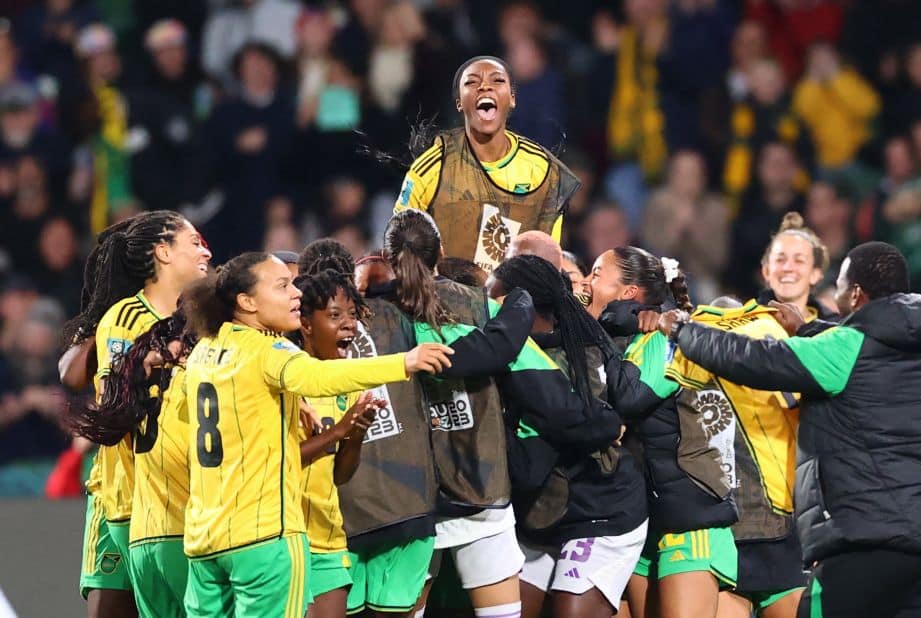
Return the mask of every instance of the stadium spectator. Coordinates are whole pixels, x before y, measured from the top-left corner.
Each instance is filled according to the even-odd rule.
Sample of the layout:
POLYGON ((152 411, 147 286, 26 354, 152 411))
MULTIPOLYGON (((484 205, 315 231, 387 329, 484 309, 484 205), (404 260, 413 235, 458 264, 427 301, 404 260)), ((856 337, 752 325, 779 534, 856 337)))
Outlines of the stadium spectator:
POLYGON ((818 164, 825 173, 844 172, 857 161, 860 150, 867 142, 871 136, 870 124, 879 112, 880 99, 869 83, 854 70, 843 66, 837 50, 829 43, 817 43, 809 50, 807 71, 802 80, 796 86, 793 97, 793 109, 811 131, 816 147, 818 164))
POLYGON ((177 208, 200 197, 206 189, 200 185, 204 171, 198 163, 200 157, 200 123, 210 111, 211 92, 189 53, 188 33, 179 21, 169 19, 156 22, 146 33, 144 43, 150 59, 150 72, 143 85, 131 92, 130 130, 137 143, 133 150, 131 167, 133 192, 146 209, 177 208))
POLYGON ((749 95, 734 104, 728 117, 728 129, 729 141, 723 172, 723 188, 737 202, 751 184, 755 166, 754 155, 765 144, 775 140, 791 145, 797 153, 800 165, 809 168, 813 157, 813 147, 809 133, 792 111, 790 99, 786 91, 782 70, 775 61, 764 59, 752 63, 749 72, 749 95))
POLYGON ((640 235, 647 249, 656 255, 672 257, 679 260, 687 271, 693 274, 693 293, 696 298, 713 298, 719 291, 719 279, 728 256, 729 211, 725 201, 719 194, 707 192, 707 176, 703 157, 697 152, 686 150, 674 153, 669 164, 666 183, 653 194, 645 207, 643 228, 640 235))
POLYGON ((875 238, 887 238, 889 233, 888 223, 883 214, 883 207, 887 200, 904 185, 916 177, 919 171, 917 158, 910 140, 903 136, 896 136, 887 141, 884 148, 884 165, 883 176, 874 192, 861 204, 855 225, 858 240, 865 242, 875 238))
POLYGON ((40 161, 49 176, 49 180, 56 196, 65 195, 70 165, 67 143, 54 131, 41 125, 41 112, 38 94, 31 85, 21 82, 14 82, 0 88, 0 166, 15 168, 23 157, 33 157, 40 161))
POLYGON ((201 64, 207 74, 232 92, 239 75, 235 65, 240 50, 249 43, 256 42, 271 46, 281 58, 290 59, 295 53, 295 24, 300 10, 297 2, 293 0, 232 0, 211 13, 203 29, 201 47, 201 64))
POLYGON ((37 247, 40 258, 35 265, 23 270, 33 270, 36 283, 43 292, 60 304, 66 315, 75 315, 79 309, 83 267, 81 261, 77 231, 69 220, 60 216, 53 216, 46 221, 37 240, 37 247))
POLYGON ((628 245, 633 235, 627 221, 624 211, 615 203, 606 201, 600 201, 593 204, 590 208, 581 229, 581 236, 584 248, 584 257, 598 256, 609 248, 628 245))
POLYGON ((818 181, 812 185, 808 194, 804 215, 807 225, 812 229, 827 248, 830 262, 824 280, 818 284, 832 284, 844 258, 853 245, 851 224, 852 218, 852 206, 842 186, 823 181, 818 181))
POLYGON ((294 118, 293 102, 281 81, 281 62, 273 48, 262 43, 249 43, 240 49, 235 59, 235 72, 241 86, 240 94, 217 105, 204 130, 211 159, 211 173, 223 195, 223 206, 218 215, 205 226, 205 236, 213 239, 215 254, 218 262, 251 248, 261 246, 265 229, 262 210, 267 201, 285 192, 289 170, 291 142, 293 138, 294 118))
POLYGON ((785 213, 790 211, 803 212, 805 202, 802 194, 796 187, 797 164, 793 148, 781 142, 769 142, 763 146, 758 156, 757 181, 742 199, 738 214, 732 224, 729 255, 733 256, 727 266, 725 280, 727 286, 744 298, 753 297, 758 288, 761 251, 769 244, 771 231, 777 229, 785 213))
POLYGON ((516 97, 519 106, 510 119, 510 127, 525 136, 551 148, 561 143, 566 133, 566 119, 564 98, 565 88, 563 77, 551 64, 546 44, 540 39, 532 36, 523 36, 514 39, 508 46, 506 52, 512 73, 516 80, 516 97))

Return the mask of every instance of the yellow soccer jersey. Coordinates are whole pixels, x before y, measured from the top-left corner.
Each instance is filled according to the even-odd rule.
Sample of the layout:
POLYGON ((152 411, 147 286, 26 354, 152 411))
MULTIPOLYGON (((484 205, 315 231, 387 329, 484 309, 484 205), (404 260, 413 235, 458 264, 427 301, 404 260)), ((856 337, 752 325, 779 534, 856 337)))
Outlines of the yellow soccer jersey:
MULTIPOLYGON (((539 186, 547 176, 549 165, 547 157, 536 143, 506 130, 512 148, 501 160, 494 162, 481 162, 482 167, 495 184, 504 190, 513 193, 526 193, 539 186)), ((444 145, 439 138, 434 144, 415 160, 406 174, 393 212, 397 212, 409 208, 427 210, 435 196, 441 175, 443 152, 444 145)), ((554 223, 552 235, 559 243, 562 227, 562 215, 554 223)))
POLYGON ((185 369, 175 366, 169 386, 162 395, 158 416, 148 417, 142 424, 135 441, 135 481, 130 533, 130 543, 157 541, 167 538, 181 538, 183 534, 185 510, 189 495, 188 414, 185 392, 185 369))
MULTIPOLYGON (((743 435, 760 473, 764 492, 773 510, 787 515, 793 511, 793 489, 795 469, 795 449, 798 424, 798 394, 754 390, 726 381, 692 362, 677 349, 666 369, 666 375, 684 387, 698 392, 698 400, 702 407, 709 407, 718 412, 735 413, 737 428, 743 435)), ((774 310, 760 305, 753 300, 741 308, 731 310, 700 305, 691 318, 708 326, 757 338, 785 339, 788 335, 772 316, 774 310)))
MULTIPOLYGON (((119 301, 104 314, 96 328, 97 370, 94 380, 98 397, 102 380, 109 372, 113 357, 126 352, 136 339, 164 316, 159 316, 141 292, 133 296, 119 301)), ((97 452, 87 486, 89 492, 102 498, 106 517, 109 521, 120 522, 130 520, 132 509, 134 470, 133 437, 127 434, 120 443, 111 447, 101 446, 97 452)))
POLYGON ((203 338, 192 351, 186 365, 186 398, 189 411, 190 494, 186 511, 184 541, 186 554, 193 558, 208 557, 221 552, 280 537, 306 531, 301 499, 302 470, 300 461, 298 397, 323 397, 371 388, 384 383, 406 380, 403 354, 359 359, 318 361, 281 336, 226 322, 215 337, 203 338))
MULTIPOLYGON (((335 456, 339 445, 330 447, 325 454, 303 469, 302 492, 302 502, 311 552, 326 553, 342 551, 347 549, 347 543, 343 525, 343 518, 340 510, 338 492, 334 479, 335 456)), ((360 392, 332 397, 314 398, 307 400, 319 417, 325 431, 341 420, 349 408, 358 400, 360 392)), ((308 439, 309 435, 305 429, 301 427, 300 440, 308 439)))

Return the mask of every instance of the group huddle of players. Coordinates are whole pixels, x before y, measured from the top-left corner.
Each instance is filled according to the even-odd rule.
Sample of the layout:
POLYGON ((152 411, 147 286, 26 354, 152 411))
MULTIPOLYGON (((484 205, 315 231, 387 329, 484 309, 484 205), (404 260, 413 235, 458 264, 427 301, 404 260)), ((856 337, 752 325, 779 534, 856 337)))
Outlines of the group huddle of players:
MULTIPOLYGON (((471 615, 483 618, 535 616, 707 618, 820 616, 829 599, 854 608, 846 576, 826 578, 830 596, 815 576, 808 584, 802 566, 824 560, 846 535, 875 540, 889 529, 830 515, 815 460, 806 459, 795 491, 810 530, 797 536, 792 504, 801 391, 826 399, 848 392, 851 373, 867 354, 861 332, 815 320, 836 318, 810 296, 828 265, 828 251, 796 214, 788 215, 762 257, 766 295, 745 303, 725 298, 693 307, 679 263, 632 246, 611 247, 584 273, 563 256, 558 241, 564 211, 579 182, 554 155, 504 126, 516 99, 507 67, 499 58, 476 57, 461 65, 452 82, 464 126, 429 139, 407 173, 379 253, 357 260, 333 240, 315 241, 298 255, 240 254, 211 272, 209 249, 191 223, 173 211, 146 212, 105 230, 87 261, 82 309, 64 333, 72 345, 60 364, 66 384, 79 385, 93 377, 94 403, 73 412, 74 431, 100 445, 90 478, 81 587, 91 616, 292 617, 471 615), (812 338, 787 336, 818 321, 829 333, 812 338)), ((908 289, 904 258, 889 246, 869 246, 839 278, 839 305, 850 310, 908 289), (873 261, 888 265, 888 279, 868 267, 873 261)), ((906 493, 901 436, 883 455, 901 463, 875 505, 892 505, 906 493)), ((902 316, 916 301, 904 295, 877 305, 902 316)), ((841 452, 818 429, 807 432, 815 451, 841 452)), ((891 559, 880 559, 861 574, 895 578, 891 559)), ((836 408, 825 406, 813 418, 847 424, 836 408)), ((921 330, 883 318, 901 340, 921 330)), ((840 478, 833 491, 848 492, 853 481, 840 478)), ((916 369, 908 351, 896 360, 916 369)))

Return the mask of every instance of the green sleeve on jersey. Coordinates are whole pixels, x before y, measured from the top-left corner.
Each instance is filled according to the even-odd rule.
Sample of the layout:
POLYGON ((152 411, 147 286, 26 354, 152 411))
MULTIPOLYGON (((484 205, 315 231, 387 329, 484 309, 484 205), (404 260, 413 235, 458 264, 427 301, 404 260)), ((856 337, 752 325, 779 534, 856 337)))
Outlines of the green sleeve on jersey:
POLYGON ((487 299, 487 305, 489 317, 490 319, 495 318, 501 308, 501 304, 496 301, 492 299, 487 299))
POLYGON ((669 344, 665 336, 659 332, 654 332, 636 336, 626 351, 624 359, 640 368, 640 381, 653 391, 659 399, 665 399, 676 393, 679 388, 678 384, 666 378, 665 370, 669 344))
POLYGON ((794 354, 814 379, 829 396, 836 396, 845 389, 860 352, 864 339, 864 334, 848 326, 837 326, 829 329, 813 337, 792 337, 782 342, 790 347, 794 354))

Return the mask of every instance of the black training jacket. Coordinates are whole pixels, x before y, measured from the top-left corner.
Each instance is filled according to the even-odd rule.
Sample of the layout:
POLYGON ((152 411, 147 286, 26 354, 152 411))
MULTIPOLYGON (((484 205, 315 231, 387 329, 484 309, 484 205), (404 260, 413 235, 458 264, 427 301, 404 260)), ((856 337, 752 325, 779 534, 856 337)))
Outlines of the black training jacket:
POLYGON ((686 357, 726 379, 757 389, 802 392, 795 493, 797 527, 806 565, 838 553, 863 548, 885 548, 921 554, 921 294, 897 294, 868 303, 839 324, 811 337, 794 337, 783 341, 757 340, 689 322, 678 332, 677 342, 686 357))
MULTIPOLYGON (((664 376, 669 344, 663 335, 656 333, 634 335, 622 358, 618 355, 610 359, 606 364, 607 399, 640 439, 642 445, 651 530, 656 534, 675 533, 706 528, 730 526, 738 520, 738 512, 718 451, 707 446, 708 438, 702 424, 685 411, 680 411, 676 401, 678 385, 664 376)), ((607 332, 619 340, 637 327, 634 312, 642 307, 632 301, 616 301, 608 305, 599 320, 607 332)))

